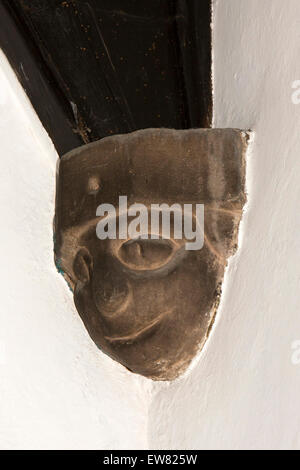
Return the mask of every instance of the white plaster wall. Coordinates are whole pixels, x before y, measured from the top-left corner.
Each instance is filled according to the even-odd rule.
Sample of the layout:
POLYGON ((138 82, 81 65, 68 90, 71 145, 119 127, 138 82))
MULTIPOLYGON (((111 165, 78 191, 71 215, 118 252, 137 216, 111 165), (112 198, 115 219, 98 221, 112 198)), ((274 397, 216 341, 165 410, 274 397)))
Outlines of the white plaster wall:
POLYGON ((0 204, 1 211, 0 254, 1 305, 0 310, 0 449, 26 448, 115 449, 151 448, 204 449, 263 449, 300 448, 300 366, 291 365, 292 342, 300 339, 299 287, 300 283, 299 252, 300 106, 292 104, 292 83, 300 78, 300 0, 219 0, 214 2, 214 92, 215 96, 214 127, 253 128, 255 137, 248 163, 249 204, 243 220, 239 252, 231 261, 227 274, 221 307, 211 336, 204 350, 188 374, 172 384, 154 384, 131 374, 98 351, 82 325, 64 281, 57 273, 52 261, 52 222, 54 207, 56 153, 4 57, 0 56, 0 204))
POLYGON ((240 251, 231 261, 227 275, 222 303, 212 335, 191 373, 184 378, 170 385, 156 385, 156 396, 151 406, 149 428, 149 439, 151 448, 238 449, 300 449, 300 366, 291 365, 292 341, 300 339, 300 313, 299 298, 300 276, 300 220, 299 209, 300 187, 300 107, 292 103, 292 83, 300 78, 300 0, 214 0, 214 127, 235 127, 254 130, 255 138, 248 164, 248 180, 249 202, 242 226, 240 251))
POLYGON ((0 449, 126 449, 145 448, 147 444, 146 434, 151 383, 130 373, 100 352, 88 336, 73 305, 72 297, 62 277, 57 273, 53 262, 52 221, 54 213, 55 177, 57 155, 49 139, 33 111, 2 53, 0 59, 0 200, 1 218, 0 241, 0 279, 1 291, 0 314, 0 449))

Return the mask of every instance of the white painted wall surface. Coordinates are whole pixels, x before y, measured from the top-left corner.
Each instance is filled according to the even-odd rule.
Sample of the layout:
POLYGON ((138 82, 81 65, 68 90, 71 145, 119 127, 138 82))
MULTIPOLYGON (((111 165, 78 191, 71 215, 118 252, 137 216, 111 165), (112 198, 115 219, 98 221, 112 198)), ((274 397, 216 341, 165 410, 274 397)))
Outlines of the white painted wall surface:
POLYGON ((292 103, 292 83, 300 78, 300 0, 216 0, 214 4, 214 127, 235 127, 255 130, 255 138, 248 164, 248 180, 249 202, 242 226, 240 250, 230 264, 220 311, 210 339, 197 364, 188 376, 171 385, 157 388, 157 394, 151 406, 149 429, 151 447, 210 449, 300 449, 300 366, 291 365, 292 341, 300 339, 300 310, 299 299, 300 277, 300 206, 300 107, 292 103))
POLYGON ((2 55, 0 65, 0 202, 1 212, 0 251, 1 256, 0 275, 1 288, 0 331, 0 448, 91 448, 106 449, 143 448, 192 449, 300 449, 300 367, 292 364, 292 343, 300 338, 299 288, 300 284, 300 223, 299 208, 300 188, 300 107, 292 103, 292 83, 300 78, 300 0, 214 0, 214 126, 253 129, 255 137, 248 163, 249 202, 243 221, 238 254, 232 259, 227 273, 222 302, 212 334, 204 350, 188 374, 172 384, 153 383, 131 374, 99 352, 89 338, 74 308, 72 298, 52 262, 52 223, 54 204, 56 154, 2 55))
POLYGON ((6 60, 1 53, 0 58, 0 197, 1 219, 0 242, 0 278, 1 292, 0 315, 0 449, 122 449, 143 448, 147 447, 146 434, 150 382, 131 374, 100 352, 88 336, 74 307, 72 297, 63 279, 56 271, 53 260, 52 221, 54 213, 56 154, 50 141, 33 111, 6 60))

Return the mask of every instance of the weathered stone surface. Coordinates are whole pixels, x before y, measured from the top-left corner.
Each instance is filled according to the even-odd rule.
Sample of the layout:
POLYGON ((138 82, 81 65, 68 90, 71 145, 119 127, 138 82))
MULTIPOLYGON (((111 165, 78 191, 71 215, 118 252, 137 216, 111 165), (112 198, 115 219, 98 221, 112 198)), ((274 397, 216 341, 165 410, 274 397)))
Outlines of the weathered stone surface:
POLYGON ((247 146, 247 133, 238 130, 226 129, 177 131, 164 129, 150 129, 126 135, 110 137, 70 152, 61 159, 58 176, 55 227, 55 249, 56 263, 73 290, 76 307, 91 337, 100 349, 132 371, 156 380, 172 380, 183 372, 206 341, 218 307, 225 268, 229 257, 237 248, 238 230, 245 200, 245 154, 247 146), (97 218, 96 211, 100 204, 109 203, 118 208, 119 196, 128 196, 128 204, 141 203, 148 207, 155 203, 205 204, 205 242, 202 250, 190 251, 183 250, 183 240, 119 240, 99 240, 96 235, 97 218))

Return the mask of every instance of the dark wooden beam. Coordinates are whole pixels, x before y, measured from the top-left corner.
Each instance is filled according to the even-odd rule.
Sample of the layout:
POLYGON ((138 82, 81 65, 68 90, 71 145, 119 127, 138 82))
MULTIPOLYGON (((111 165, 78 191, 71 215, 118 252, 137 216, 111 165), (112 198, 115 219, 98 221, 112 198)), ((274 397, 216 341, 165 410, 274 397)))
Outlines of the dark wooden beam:
POLYGON ((194 127, 209 127, 211 123, 212 107, 211 64, 211 0, 96 0, 83 1, 75 0, 4 0, 1 5, 0 15, 0 45, 7 55, 39 116, 61 154, 75 147, 106 136, 151 127, 161 127, 182 129, 194 127))

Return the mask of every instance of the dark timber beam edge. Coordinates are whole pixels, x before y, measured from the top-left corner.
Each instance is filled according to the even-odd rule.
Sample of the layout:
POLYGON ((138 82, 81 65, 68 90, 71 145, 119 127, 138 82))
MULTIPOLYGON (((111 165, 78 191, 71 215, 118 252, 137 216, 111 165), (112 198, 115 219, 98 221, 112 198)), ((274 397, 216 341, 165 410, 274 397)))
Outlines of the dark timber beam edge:
POLYGON ((180 129, 210 127, 212 112, 211 60, 211 1, 207 0, 93 0, 86 1, 68 0, 0 0, 0 45, 9 60, 60 155, 76 147, 103 137, 151 127, 180 129))

